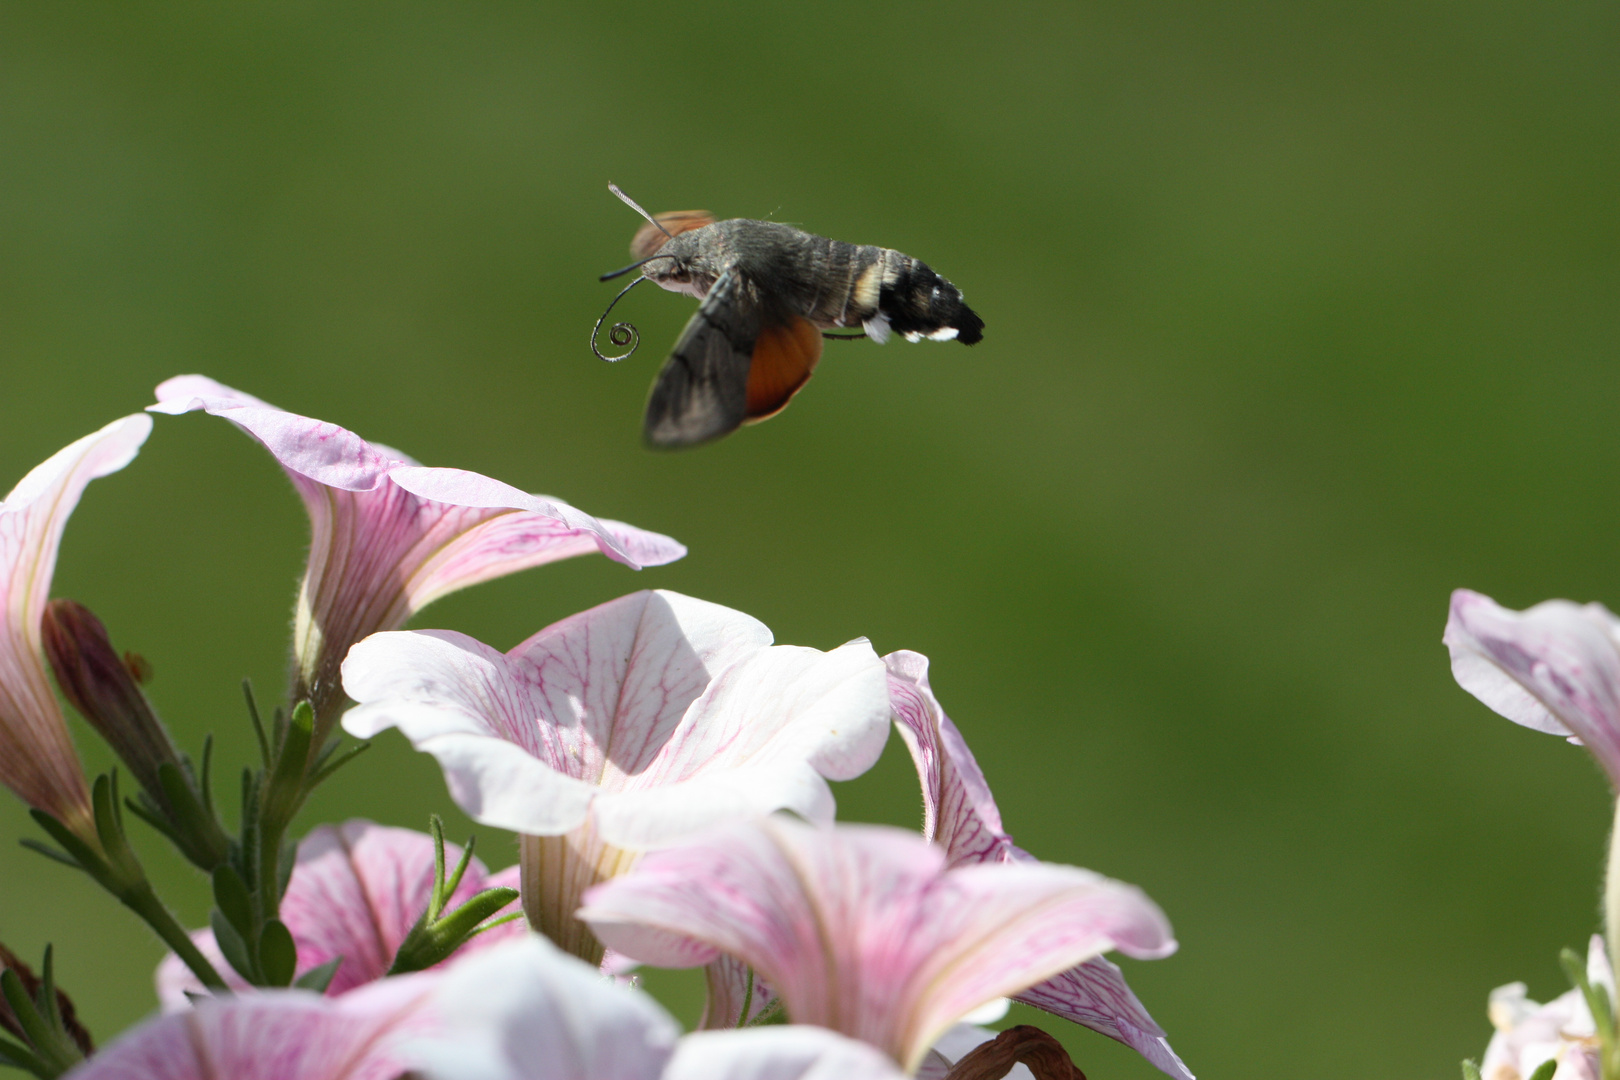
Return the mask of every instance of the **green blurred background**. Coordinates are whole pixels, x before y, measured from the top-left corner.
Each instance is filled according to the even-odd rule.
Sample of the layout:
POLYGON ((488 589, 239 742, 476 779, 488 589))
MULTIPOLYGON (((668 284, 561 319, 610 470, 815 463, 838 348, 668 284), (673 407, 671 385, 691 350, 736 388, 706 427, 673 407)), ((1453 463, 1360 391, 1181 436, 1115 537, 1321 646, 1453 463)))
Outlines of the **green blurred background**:
MULTIPOLYGON (((1620 603, 1620 448, 1616 444, 1620 39, 1613 4, 1587 2, 866 4, 6 3, 0 17, 0 490, 65 443, 147 403, 161 378, 195 370, 440 464, 471 468, 682 539, 688 559, 638 575, 598 557, 545 568, 449 598, 416 618, 509 647, 551 620, 640 587, 675 588, 758 615, 786 642, 830 647, 854 635, 932 656, 935 687, 974 747, 1016 838, 1033 852, 1139 883, 1170 913, 1182 951, 1126 974, 1200 1076, 1443 1077, 1485 1047, 1487 990, 1522 977, 1542 1000, 1563 990, 1556 954, 1594 931, 1608 811, 1604 781, 1582 752, 1498 719, 1453 684, 1439 639, 1452 587, 1476 587, 1517 608, 1553 595, 1620 603), (958 284, 989 325, 983 345, 831 345, 818 378, 781 418, 690 454, 652 455, 639 442, 640 411, 653 371, 694 305, 645 288, 618 309, 642 328, 643 352, 610 368, 585 349, 638 219, 604 190, 611 178, 649 207, 776 219, 919 256, 958 284)), ((251 754, 237 680, 275 692, 307 528, 297 498, 262 450, 221 421, 167 417, 127 471, 92 485, 67 534, 53 594, 84 600, 157 669, 152 694, 188 747, 216 730, 226 766, 251 754)), ((157 942, 87 881, 0 841, 0 938, 27 956, 56 941, 61 977, 102 1041, 149 1011, 157 942)), ((354 815, 418 827, 451 808, 436 767, 391 735, 311 805, 302 825, 354 815)), ((842 817, 915 824, 916 787, 897 739, 874 774, 840 789, 842 817)), ((1158 1075, 1108 1040, 1052 1020, 1093 1080, 1158 1075)), ((147 843, 152 871, 193 926, 206 916, 203 884, 147 843)), ((691 979, 654 981, 682 1017, 696 1014, 691 979)), ((0 798, 0 839, 32 834, 21 807, 0 798)), ((495 866, 515 859, 511 838, 486 829, 481 850, 495 866)), ((108 760, 78 728, 90 764, 108 760)))

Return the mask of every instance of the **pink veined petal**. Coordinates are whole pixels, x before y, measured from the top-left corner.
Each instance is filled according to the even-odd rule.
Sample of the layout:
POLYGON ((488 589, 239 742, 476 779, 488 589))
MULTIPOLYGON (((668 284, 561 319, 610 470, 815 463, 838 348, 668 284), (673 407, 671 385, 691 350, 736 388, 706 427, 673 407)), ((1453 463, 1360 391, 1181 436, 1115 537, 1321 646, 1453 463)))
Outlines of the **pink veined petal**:
MULTIPOLYGON (((279 912, 298 946, 298 975, 340 956, 343 959, 326 992, 335 996, 384 977, 405 937, 427 907, 431 894, 435 855, 430 835, 355 819, 338 826, 320 825, 299 843, 297 861, 279 912)), ((172 953, 160 965, 157 978, 160 999, 167 1010, 190 1008, 186 992, 199 993, 204 989, 172 953)), ((515 888, 516 867, 491 878, 480 861, 473 859, 451 900, 451 909, 486 888, 502 885, 515 888)), ((193 934, 193 938, 235 990, 249 989, 224 960, 209 930, 193 934)), ((465 948, 484 948, 511 934, 504 927, 472 939, 465 948)), ((460 848, 446 844, 447 872, 460 859, 460 848)))
POLYGON ((532 835, 561 835, 583 825, 594 804, 595 824, 606 843, 634 850, 660 846, 717 821, 788 807, 815 819, 831 819, 832 799, 823 777, 845 780, 871 767, 887 736, 887 691, 881 664, 863 641, 830 652, 771 646, 769 629, 744 614, 669 592, 635 593, 564 620, 535 635, 505 656, 462 635, 438 631, 377 634, 353 647, 343 668, 346 693, 360 704, 345 715, 344 728, 359 738, 396 726, 419 748, 438 757, 458 803, 477 820, 532 835))
POLYGON ((741 612, 660 589, 625 596, 570 617, 536 633, 509 653, 511 676, 531 691, 531 727, 543 733, 557 767, 580 779, 604 785, 645 770, 674 733, 691 706, 719 674, 770 645, 771 633, 762 623, 741 612))
POLYGON ((924 836, 945 848, 950 865, 1005 860, 1014 846, 1004 827, 986 779, 955 725, 944 712, 928 683, 928 658, 904 649, 883 657, 889 676, 889 691, 895 722, 918 770, 924 801, 924 836))
POLYGON ((863 638, 826 653, 813 649, 778 646, 753 653, 721 672, 692 706, 653 760, 636 775, 606 776, 595 810, 597 826, 609 843, 640 849, 660 847, 714 824, 787 808, 812 821, 831 822, 835 805, 825 779, 847 780, 868 770, 880 755, 889 731, 886 684, 881 663, 863 638))
POLYGON ((629 956, 663 966, 706 962, 722 951, 750 964, 777 988, 791 1019, 831 1028, 880 1047, 909 1071, 917 1066, 935 1038, 961 1016, 993 998, 1015 994, 1110 948, 1145 957, 1164 955, 1175 947, 1162 913, 1136 889, 1075 868, 1033 863, 985 864, 947 870, 941 849, 901 829, 849 826, 821 829, 774 817, 714 831, 695 842, 646 855, 633 873, 590 889, 580 915, 606 944, 629 956))
MULTIPOLYGON (((924 835, 944 847, 949 865, 1032 860, 1003 829, 1001 818, 985 777, 958 729, 945 713, 928 684, 928 658, 912 651, 899 651, 885 656, 895 722, 918 770, 924 798, 924 835)), ((1129 988, 1118 966, 1098 956, 1016 995, 1018 1000, 1080 1024, 1130 1046, 1167 1074, 1187 1080, 1194 1076, 1171 1048, 1164 1032, 1129 988)))
POLYGON ((1616 646, 1617 619, 1599 604, 1579 605, 1560 600, 1546 601, 1522 612, 1513 612, 1474 592, 1456 590, 1443 640, 1451 652, 1453 672, 1460 685, 1493 709, 1519 724, 1549 733, 1575 736, 1593 753, 1616 786, 1620 788, 1620 649, 1616 646))
POLYGON ((696 1032, 681 1039, 662 1080, 904 1080, 904 1076, 884 1054, 864 1044, 819 1027, 788 1025, 733 1031, 696 1032))
POLYGON ((46 811, 93 840, 86 783, 43 661, 41 624, 64 526, 89 481, 121 469, 133 459, 151 430, 150 418, 139 414, 122 418, 71 444, 28 473, 0 504, 0 587, 6 615, 0 627, 0 782, 11 788, 29 805, 46 811))
POLYGON ((361 704, 344 714, 344 729, 359 738, 368 738, 395 726, 419 749, 439 759, 455 802, 478 822, 534 835, 558 835, 584 824, 596 786, 573 776, 566 750, 541 719, 533 688, 514 676, 506 656, 466 636, 445 631, 379 633, 353 647, 343 667, 346 693, 361 704))
POLYGON ((465 587, 538 565, 598 552, 606 543, 606 554, 634 568, 662 565, 685 556, 685 547, 667 537, 608 519, 596 522, 598 530, 570 527, 540 514, 514 511, 493 516, 449 541, 422 562, 407 584, 407 600, 412 610, 419 610, 434 600, 465 587))
POLYGON ((73 1080, 297 1080, 396 1080, 411 1064, 399 1051, 400 1040, 435 1029, 436 1019, 425 1005, 437 972, 388 979, 338 999, 324 998, 305 991, 281 990, 201 1001, 193 1011, 171 1013, 136 1027, 66 1075, 73 1080))
POLYGON ((442 1034, 415 1040, 406 1048, 420 1071, 434 1080, 657 1080, 668 1061, 680 1029, 650 996, 615 984, 590 966, 563 954, 540 937, 529 935, 462 960, 447 972, 434 997, 434 1007, 443 1022, 442 1034))

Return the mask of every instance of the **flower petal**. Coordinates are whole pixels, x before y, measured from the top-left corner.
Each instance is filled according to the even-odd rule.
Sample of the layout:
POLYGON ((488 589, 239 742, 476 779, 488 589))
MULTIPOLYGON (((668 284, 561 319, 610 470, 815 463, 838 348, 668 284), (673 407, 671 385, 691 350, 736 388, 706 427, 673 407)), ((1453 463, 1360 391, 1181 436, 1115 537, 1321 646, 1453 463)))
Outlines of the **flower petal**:
POLYGON ((67 1074, 71 1080, 331 1080, 393 1080, 408 1068, 409 1060, 398 1053, 399 1040, 435 1023, 430 1010, 424 1008, 437 973, 392 978, 334 1000, 303 991, 274 990, 256 994, 202 1000, 193 1011, 172 1013, 137 1027, 67 1074))
POLYGON ((1443 640, 1451 651, 1453 672, 1460 685, 1504 717, 1536 730, 1576 737, 1593 753, 1616 786, 1620 788, 1620 650, 1616 647, 1617 619, 1597 604, 1581 606, 1562 600, 1546 601, 1522 612, 1513 612, 1476 593, 1460 589, 1453 594, 1450 615, 1443 640))
POLYGON ((560 952, 542 938, 532 935, 460 961, 446 974, 435 995, 435 1007, 442 1019, 444 1035, 417 1040, 408 1048, 420 1071, 433 1080, 656 1080, 671 1056, 679 1028, 648 995, 615 984, 591 967, 560 952))
POLYGON ((696 1032, 681 1039, 663 1080, 903 1080, 904 1076, 887 1057, 867 1045, 815 1026, 789 1025, 734 1031, 696 1032))
POLYGON ((696 702, 644 770, 624 777, 600 796, 594 810, 598 829, 608 841, 624 847, 647 849, 663 846, 714 824, 787 808, 812 821, 831 822, 835 807, 825 779, 848 780, 868 770, 880 755, 888 733, 887 689, 882 665, 863 638, 826 653, 813 649, 778 646, 758 651, 723 671, 696 702))
POLYGON ((44 810, 93 839, 85 780, 43 662, 41 624, 64 526, 89 481, 125 467, 134 457, 150 432, 151 419, 138 413, 116 421, 71 444, 28 473, 0 504, 0 587, 5 617, 0 626, 0 782, 14 790, 28 805, 44 810))
POLYGON ((358 738, 370 738, 389 727, 396 727, 419 749, 439 759, 456 804, 480 823, 537 835, 565 833, 584 823, 597 788, 562 771, 569 765, 562 748, 547 740, 548 731, 539 724, 535 688, 519 681, 504 655, 467 636, 447 631, 378 633, 353 647, 343 667, 345 689, 360 705, 344 714, 344 729, 358 738))
POLYGON ((792 1020, 831 1028, 878 1046, 908 1070, 915 1068, 934 1039, 962 1015, 996 997, 1013 995, 1112 947, 1143 958, 1164 955, 1175 947, 1159 909, 1134 889, 1080 869, 1036 863, 998 863, 946 869, 942 850, 903 830, 854 826, 820 829, 777 817, 715 830, 698 841, 646 855, 632 873, 589 890, 580 915, 609 947, 654 965, 706 962, 722 951, 752 965, 777 989, 792 1020))
POLYGON ((833 803, 824 778, 848 779, 872 766, 887 735, 887 690, 882 666, 864 640, 830 651, 771 646, 769 629, 742 613, 666 591, 629 595, 559 622, 504 655, 463 635, 438 631, 378 634, 353 647, 343 668, 345 689, 360 704, 344 717, 345 730, 364 738, 392 725, 441 762, 457 802, 478 821, 533 835, 561 835, 583 825, 589 810, 602 841, 638 851, 667 844, 717 822, 788 807, 814 820, 831 820, 833 803))
MULTIPOLYGON (((985 778, 966 743, 928 685, 928 658, 915 652, 899 651, 885 657, 895 722, 917 768, 924 796, 924 835, 945 847, 949 866, 1030 860, 1034 857, 1016 846, 1003 828, 1000 814, 985 778)), ((1165 1034, 1127 985, 1118 966, 1098 956, 1017 995, 1018 1000, 1080 1024, 1130 1046, 1170 1076, 1191 1080, 1193 1075, 1169 1045, 1165 1034)))
POLYGON ((921 654, 903 649, 884 657, 895 724, 915 763, 924 796, 924 837, 944 846, 950 865, 1004 860, 1015 848, 1009 835, 1003 830, 1001 818, 986 779, 960 733, 934 696, 928 681, 928 659, 921 654))

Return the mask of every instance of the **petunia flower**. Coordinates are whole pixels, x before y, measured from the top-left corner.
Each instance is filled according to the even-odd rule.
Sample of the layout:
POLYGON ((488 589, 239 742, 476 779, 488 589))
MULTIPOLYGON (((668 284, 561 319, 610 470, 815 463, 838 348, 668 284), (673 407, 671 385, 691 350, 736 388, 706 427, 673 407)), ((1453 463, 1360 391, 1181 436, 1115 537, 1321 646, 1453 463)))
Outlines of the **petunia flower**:
POLYGON ((1519 613, 1503 608, 1487 597, 1466 589, 1452 594, 1449 618, 1443 639, 1451 654, 1453 674, 1460 685, 1501 715, 1531 729, 1561 735, 1586 746, 1606 772, 1615 788, 1620 790, 1620 621, 1602 605, 1549 600, 1519 613))
POLYGON ((162 382, 150 411, 177 414, 199 409, 229 420, 265 446, 287 473, 303 500, 311 520, 312 540, 308 565, 300 589, 294 623, 295 699, 310 698, 317 716, 312 751, 320 750, 343 702, 338 668, 351 645, 374 632, 395 629, 429 602, 465 587, 537 565, 598 551, 633 568, 667 563, 683 556, 686 548, 667 537, 593 517, 555 499, 529 494, 480 474, 457 469, 424 467, 389 447, 368 442, 341 427, 287 412, 202 376, 187 375, 162 382))
MULTIPOLYGON (((1490 993, 1488 1015, 1495 1030, 1481 1064, 1481 1080, 1526 1080, 1549 1060, 1557 1060, 1554 1080, 1599 1080, 1601 1073, 1599 1047, 1595 1024, 1582 991, 1576 988, 1543 1005, 1528 999, 1525 983, 1517 982, 1498 987, 1490 993)), ((1615 993, 1614 980, 1601 936, 1591 938, 1586 974, 1592 986, 1602 986, 1612 1001, 1615 993)))
POLYGON ((813 821, 830 822, 835 806, 826 780, 848 780, 870 768, 881 752, 889 728, 884 667, 863 639, 829 651, 774 645, 768 628, 742 613, 670 592, 635 593, 562 620, 504 654, 463 635, 441 630, 377 634, 354 647, 343 668, 345 690, 359 704, 344 717, 345 730, 362 739, 395 726, 418 748, 438 758, 455 801, 478 822, 519 832, 523 901, 530 923, 576 955, 598 961, 602 948, 573 914, 586 887, 628 870, 640 852, 676 842, 716 823, 787 808, 813 821))
POLYGON ((1112 948, 1146 959, 1167 955, 1176 946, 1160 909, 1134 888, 1081 869, 1034 862, 989 863, 948 868, 943 849, 905 830, 874 826, 816 827, 776 816, 716 828, 689 843, 646 854, 632 873, 589 889, 579 915, 608 947, 643 962, 663 967, 692 967, 728 953, 756 969, 776 990, 791 1021, 826 1027, 880 1048, 908 1073, 915 1071, 935 1041, 962 1016, 998 997, 1015 995, 1112 948))
MULTIPOLYGON (((985 778, 959 730, 942 709, 928 682, 928 658, 916 652, 898 651, 885 657, 896 726, 916 765, 924 796, 924 836, 943 847, 949 866, 1033 861, 1035 857, 1017 847, 1003 828, 1000 814, 985 778)), ((1119 967, 1100 955, 1018 994, 1015 999, 1070 1020, 1132 1047, 1165 1073, 1183 1080, 1193 1080, 1193 1075, 1170 1047, 1165 1034, 1129 988, 1119 967)))
POLYGON ((441 1034, 420 1038, 407 1045, 420 1073, 431 1080, 904 1080, 891 1062, 867 1046, 814 1027, 771 1027, 739 1032, 701 1032, 681 1038, 676 1022, 647 994, 620 986, 536 936, 457 963, 446 975, 436 997, 441 1034))
MULTIPOLYGON (((295 867, 280 906, 280 917, 291 931, 297 950, 297 976, 342 957, 326 993, 336 996, 385 977, 399 947, 427 906, 433 885, 435 860, 432 836, 412 830, 382 826, 357 818, 339 826, 321 825, 299 843, 295 867)), ((181 1010, 191 1007, 187 993, 203 993, 204 988, 172 952, 160 963, 155 980, 164 1010, 181 1010)), ((452 909, 484 889, 500 886, 516 887, 516 867, 490 875, 480 861, 473 859, 448 906, 452 909)), ((234 990, 247 990, 249 985, 230 968, 209 929, 193 933, 193 940, 234 990)), ((520 923, 508 923, 472 937, 457 956, 493 945, 523 933, 520 923)), ((447 860, 453 864, 462 853, 447 843, 447 860)))
POLYGON ((69 445, 29 472, 0 504, 0 595, 4 605, 4 622, 0 626, 0 781, 30 806, 49 813, 97 848, 86 782, 45 666, 40 628, 64 525, 90 480, 121 469, 133 459, 151 430, 151 418, 139 414, 125 417, 69 445))

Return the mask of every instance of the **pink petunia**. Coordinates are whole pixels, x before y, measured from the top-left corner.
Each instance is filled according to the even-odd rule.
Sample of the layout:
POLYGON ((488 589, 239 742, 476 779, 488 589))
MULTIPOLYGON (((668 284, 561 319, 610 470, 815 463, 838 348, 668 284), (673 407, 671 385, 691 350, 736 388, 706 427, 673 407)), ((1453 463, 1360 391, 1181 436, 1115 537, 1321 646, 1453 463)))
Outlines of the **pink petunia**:
POLYGON ((787 808, 811 820, 831 821, 835 805, 826 780, 852 779, 876 762, 888 734, 888 695, 883 666, 864 639, 830 651, 772 645, 769 629, 743 613, 662 590, 633 594, 564 619, 504 654, 461 634, 438 630, 378 634, 355 646, 343 668, 346 691, 360 704, 344 716, 345 730, 362 739, 396 726, 416 747, 437 757, 455 800, 475 821, 519 832, 524 904, 531 923, 574 954, 599 960, 600 946, 573 916, 584 888, 628 870, 640 852, 678 842, 716 823, 787 808))
POLYGON ((690 843, 646 854, 632 873, 589 889, 579 915, 611 949, 664 968, 698 966, 726 953, 750 965, 775 988, 791 1021, 825 1027, 882 1049, 908 1073, 916 1069, 935 1041, 963 1016, 995 998, 1017 994, 1110 949, 1147 959, 1167 955, 1176 945, 1161 911, 1135 888, 1080 869, 1033 862, 988 863, 949 868, 943 849, 903 830, 872 826, 815 827, 777 816, 714 829, 690 843))
POLYGON ((530 567, 598 551, 633 568, 667 563, 683 556, 686 548, 667 537, 593 517, 558 500, 531 494, 479 474, 457 469, 424 467, 389 447, 371 443, 341 427, 285 411, 202 376, 187 375, 162 382, 150 411, 175 414, 198 410, 228 419, 266 447, 286 472, 305 503, 313 529, 309 560, 299 593, 294 625, 295 697, 312 699, 316 712, 315 750, 322 745, 343 702, 338 668, 351 645, 373 633, 398 628, 415 611, 450 592, 530 567))
POLYGON ((139 414, 122 418, 64 448, 28 473, 0 504, 0 583, 5 617, 0 626, 0 783, 13 790, 27 805, 48 812, 95 847, 99 845, 92 820, 87 785, 46 668, 42 648, 41 625, 63 530, 88 481, 121 469, 133 459, 151 430, 151 418, 139 414))

